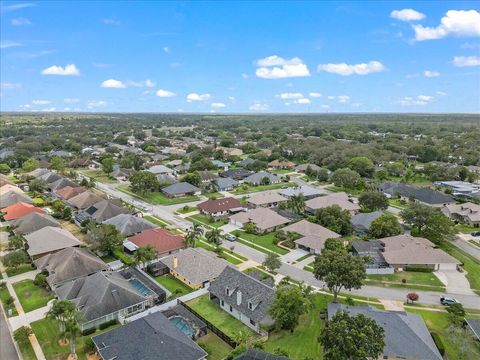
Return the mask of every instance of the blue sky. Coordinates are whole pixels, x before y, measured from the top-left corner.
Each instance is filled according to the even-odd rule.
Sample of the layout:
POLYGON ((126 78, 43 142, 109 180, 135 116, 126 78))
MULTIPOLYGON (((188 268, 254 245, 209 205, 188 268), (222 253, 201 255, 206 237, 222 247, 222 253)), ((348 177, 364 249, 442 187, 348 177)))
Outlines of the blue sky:
POLYGON ((480 11, 478 2, 441 1, 381 2, 272 2, 98 2, 50 1, 24 2, 2 1, 1 6, 1 111, 223 112, 480 112, 480 11))

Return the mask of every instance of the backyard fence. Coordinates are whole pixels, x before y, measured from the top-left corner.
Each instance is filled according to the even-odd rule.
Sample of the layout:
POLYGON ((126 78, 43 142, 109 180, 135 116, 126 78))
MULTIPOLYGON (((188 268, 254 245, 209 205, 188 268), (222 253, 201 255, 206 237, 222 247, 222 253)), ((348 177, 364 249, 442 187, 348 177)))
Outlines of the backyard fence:
POLYGON ((189 311, 196 316, 206 324, 208 329, 210 330, 220 338, 231 347, 236 348, 238 344, 234 340, 219 329, 208 320, 206 319, 201 315, 185 303, 179 299, 176 300, 178 304, 183 306, 184 307, 189 311))

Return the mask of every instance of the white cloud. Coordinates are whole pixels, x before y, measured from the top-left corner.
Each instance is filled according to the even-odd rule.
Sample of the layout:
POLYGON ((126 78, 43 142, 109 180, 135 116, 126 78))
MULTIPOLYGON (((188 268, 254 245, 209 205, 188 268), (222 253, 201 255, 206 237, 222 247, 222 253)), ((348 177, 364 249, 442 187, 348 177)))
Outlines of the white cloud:
POLYGON ((436 94, 440 96, 445 96, 448 94, 442 91, 436 91, 436 94))
POLYGON ((351 65, 344 63, 339 63, 335 64, 331 63, 327 64, 320 64, 317 69, 319 72, 323 71, 340 75, 345 76, 349 76, 354 74, 359 75, 368 75, 366 74, 381 72, 386 70, 386 68, 381 62, 377 61, 371 61, 368 63, 364 63, 351 65))
POLYGON ((102 100, 90 100, 89 102, 88 100, 87 107, 89 109, 102 108, 107 106, 107 102, 102 100))
POLYGON ((311 92, 310 91, 309 96, 313 98, 318 98, 322 96, 322 94, 317 92, 311 92))
POLYGON ((31 3, 18 3, 20 4, 7 5, 9 6, 2 5, 0 8, 0 12, 2 13, 6 13, 14 11, 19 10, 26 8, 35 6, 35 4, 31 3))
POLYGON ((160 97, 173 97, 177 95, 173 92, 167 90, 161 89, 159 89, 156 93, 157 96, 160 97))
POLYGON ((332 96, 331 95, 327 96, 327 99, 330 100, 334 100, 335 98, 335 96, 332 96))
POLYGON ((48 100, 34 100, 33 99, 32 104, 37 105, 43 105, 50 104, 50 101, 48 100))
POLYGON ((403 21, 416 21, 424 19, 426 17, 423 13, 416 11, 412 9, 404 9, 402 10, 395 10, 391 12, 390 17, 403 21))
POLYGON ((303 62, 300 58, 296 57, 289 59, 285 59, 280 57, 276 55, 270 56, 256 61, 256 65, 260 67, 256 69, 256 76, 260 78, 269 79, 273 79, 297 77, 306 77, 311 76, 307 66, 303 62))
POLYGON ((169 53, 170 52, 170 48, 168 46, 164 46, 166 47, 163 47, 163 51, 166 53, 169 53))
POLYGON ((30 20, 29 19, 20 17, 21 18, 15 18, 11 20, 11 24, 15 26, 27 26, 32 24, 30 20))
POLYGON ((325 109, 329 109, 330 107, 330 105, 324 104, 323 105, 322 103, 321 108, 325 109))
POLYGON ((203 94, 191 93, 187 95, 187 100, 188 102, 197 101, 205 101, 211 99, 211 94, 205 93, 207 94, 203 94))
POLYGON ((65 98, 63 101, 66 103, 70 104, 75 103, 81 102, 80 101, 80 99, 76 98, 65 98))
POLYGON ((64 67, 60 66, 54 65, 45 69, 41 72, 44 75, 50 75, 69 76, 76 76, 80 75, 79 69, 74 65, 76 64, 69 64, 64 67))
POLYGON ((301 105, 309 104, 311 103, 310 99, 306 98, 302 98, 294 100, 294 103, 297 104, 303 104, 301 105))
POLYGON ((295 93, 281 93, 276 95, 277 98, 286 99, 299 99, 304 97, 305 96, 301 93, 297 92, 295 93))
POLYGON ((249 110, 254 111, 265 111, 269 109, 269 105, 263 102, 259 101, 254 101, 252 105, 250 105, 249 110))
POLYGON ((341 96, 337 96, 338 101, 341 103, 346 103, 350 101, 350 97, 346 95, 339 95, 341 96))
POLYGON ((400 105, 405 106, 419 106, 426 105, 432 101, 434 99, 433 96, 423 95, 419 95, 416 97, 405 97, 401 100, 399 101, 400 105))
POLYGON ((106 25, 120 25, 120 21, 116 20, 117 19, 108 18, 104 18, 103 20, 102 18, 102 22, 106 25))
POLYGON ((3 89, 18 89, 22 87, 22 84, 20 83, 13 83, 3 82, 1 83, 0 84, 0 88, 3 89))
POLYGON ((128 84, 134 87, 153 87, 157 84, 151 80, 148 79, 144 81, 129 81, 128 84))
POLYGON ((0 40, 0 49, 4 49, 8 48, 17 47, 23 46, 23 44, 13 41, 6 40, 2 40, 1 42, 0 40))
POLYGON ((453 60, 453 62, 454 66, 459 67, 468 67, 479 66, 480 64, 480 57, 478 56, 455 56, 453 60))
POLYGON ((213 108, 219 109, 220 108, 224 108, 227 106, 223 103, 219 102, 214 102, 216 103, 212 103, 211 106, 213 108))
POLYGON ((414 25, 412 26, 415 32, 415 40, 420 41, 439 39, 451 35, 458 37, 480 36, 480 13, 475 10, 471 10, 467 11, 463 10, 449 10, 441 20, 439 25, 436 27, 425 27, 421 25, 414 25))
POLYGON ((428 78, 439 77, 440 75, 440 73, 436 71, 426 70, 424 72, 424 76, 428 78))
POLYGON ((229 96, 228 99, 233 102, 234 100, 235 102, 236 98, 232 96, 229 96))
POLYGON ((109 79, 104 81, 103 81, 100 86, 103 88, 116 88, 118 89, 127 87, 122 81, 113 79, 109 79))
POLYGON ((241 74, 241 75, 243 79, 246 79, 250 76, 248 74, 244 73, 241 74))

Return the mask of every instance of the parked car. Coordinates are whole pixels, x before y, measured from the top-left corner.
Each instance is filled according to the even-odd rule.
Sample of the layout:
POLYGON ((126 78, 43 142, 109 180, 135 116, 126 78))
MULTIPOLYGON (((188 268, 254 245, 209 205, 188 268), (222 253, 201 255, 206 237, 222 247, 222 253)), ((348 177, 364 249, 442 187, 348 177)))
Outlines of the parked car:
POLYGON ((453 305, 454 304, 459 302, 456 299, 448 297, 442 296, 440 298, 440 303, 445 306, 453 305))
POLYGON ((225 239, 228 241, 234 242, 236 239, 237 238, 233 235, 230 234, 226 235, 225 239))
POLYGON ((480 237, 480 231, 475 231, 471 233, 471 236, 476 237, 480 237))

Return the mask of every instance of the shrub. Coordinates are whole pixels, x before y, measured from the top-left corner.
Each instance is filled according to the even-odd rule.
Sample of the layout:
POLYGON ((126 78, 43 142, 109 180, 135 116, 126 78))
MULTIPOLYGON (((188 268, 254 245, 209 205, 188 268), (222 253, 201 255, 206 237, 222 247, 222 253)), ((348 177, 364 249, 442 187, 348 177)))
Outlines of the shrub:
POLYGON ((33 280, 34 285, 45 288, 48 286, 47 281, 46 282, 47 276, 43 273, 38 273, 35 277, 34 282, 33 280))
POLYGON ((86 353, 89 353, 94 351, 95 349, 95 345, 91 337, 85 339, 84 344, 84 348, 86 353))
POLYGON ((115 249, 113 252, 113 254, 117 259, 122 261, 125 265, 130 266, 134 265, 135 261, 119 249, 115 249))
POLYGON ((81 336, 87 336, 92 334, 97 330, 95 329, 97 328, 93 327, 91 328, 90 328, 83 330, 81 334, 83 335, 81 336))
POLYGON ((111 320, 100 325, 99 324, 99 329, 102 330, 107 328, 118 323, 118 320, 116 319, 112 319, 114 320, 111 320))
POLYGON ((404 269, 407 271, 416 272, 429 273, 433 272, 433 268, 425 266, 408 266, 404 269))
POLYGON ((13 304, 14 302, 14 300, 12 296, 9 295, 5 297, 5 301, 4 299, 6 305, 9 306, 13 304))
POLYGON ((432 332, 431 335, 433 339, 435 344, 437 347, 439 351, 442 356, 445 354, 445 348, 443 343, 440 337, 436 332, 432 332))

